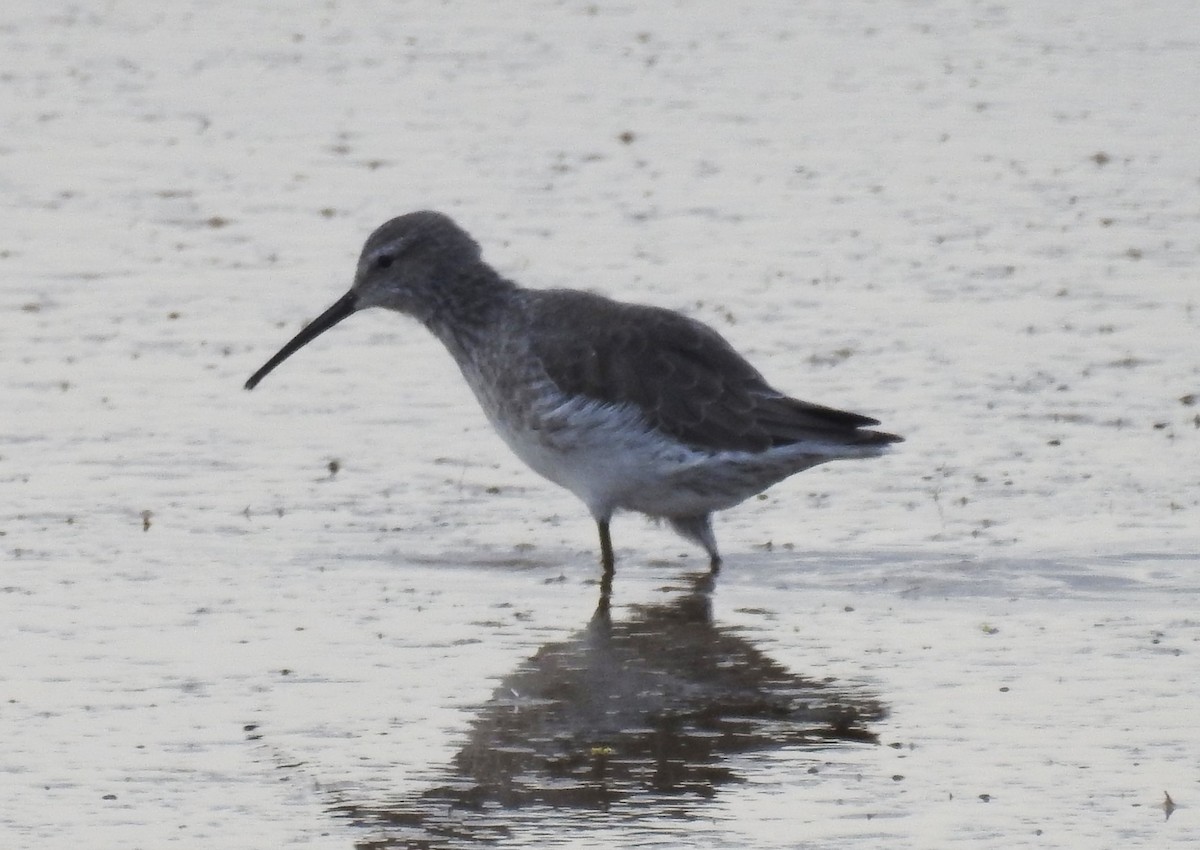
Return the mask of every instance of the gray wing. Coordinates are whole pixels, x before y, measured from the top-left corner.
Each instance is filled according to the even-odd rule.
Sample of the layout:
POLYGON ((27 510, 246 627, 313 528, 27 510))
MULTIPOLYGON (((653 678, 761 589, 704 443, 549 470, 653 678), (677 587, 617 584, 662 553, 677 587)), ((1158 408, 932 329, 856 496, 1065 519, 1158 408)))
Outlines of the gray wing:
POLYGON ((590 294, 567 290, 531 291, 530 317, 534 350, 552 381, 565 393, 583 396, 603 403, 631 405, 641 411, 648 424, 690 446, 705 450, 756 451, 810 441, 859 446, 895 442, 902 438, 861 428, 878 424, 875 419, 790 398, 769 386, 760 374, 713 329, 693 319, 659 308, 625 304, 590 294))

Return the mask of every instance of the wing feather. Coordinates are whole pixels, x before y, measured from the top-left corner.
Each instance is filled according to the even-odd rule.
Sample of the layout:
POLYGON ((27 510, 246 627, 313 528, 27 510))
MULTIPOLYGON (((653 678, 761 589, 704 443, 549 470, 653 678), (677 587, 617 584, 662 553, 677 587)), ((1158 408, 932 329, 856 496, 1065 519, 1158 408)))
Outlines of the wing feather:
POLYGON ((715 329, 695 320, 661 308, 625 304, 591 294, 568 290, 530 291, 529 314, 534 350, 550 379, 566 394, 582 396, 602 403, 633 406, 642 414, 648 425, 692 447, 704 450, 758 451, 809 441, 859 446, 895 442, 902 438, 862 428, 879 423, 872 418, 795 399, 776 391, 715 329))

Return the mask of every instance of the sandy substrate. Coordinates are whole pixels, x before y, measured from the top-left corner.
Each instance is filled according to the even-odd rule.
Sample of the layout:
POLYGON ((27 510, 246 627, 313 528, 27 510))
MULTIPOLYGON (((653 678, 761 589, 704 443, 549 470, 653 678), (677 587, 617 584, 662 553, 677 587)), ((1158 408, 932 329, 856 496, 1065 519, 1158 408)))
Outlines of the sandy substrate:
POLYGON ((227 2, 56 8, 20 0, 0 11, 0 392, 0 801, 2 847, 470 846, 493 838, 511 846, 928 847, 1194 847, 1200 839, 1200 556, 1200 165, 1200 16, 1190 3, 723 3, 308 4, 299 9, 227 2), (626 516, 613 524, 619 562, 611 622, 598 626, 594 529, 581 506, 523 468, 489 430, 446 355, 420 327, 392 315, 359 315, 290 361, 251 395, 240 385, 287 337, 345 290, 362 237, 385 218, 417 208, 443 209, 470 230, 502 272, 530 286, 572 286, 682 310, 715 325, 783 390, 875 416, 909 440, 887 459, 814 469, 717 519, 727 567, 698 610, 694 584, 704 559, 666 531, 626 516), (627 712, 614 729, 595 726, 600 681, 627 712))

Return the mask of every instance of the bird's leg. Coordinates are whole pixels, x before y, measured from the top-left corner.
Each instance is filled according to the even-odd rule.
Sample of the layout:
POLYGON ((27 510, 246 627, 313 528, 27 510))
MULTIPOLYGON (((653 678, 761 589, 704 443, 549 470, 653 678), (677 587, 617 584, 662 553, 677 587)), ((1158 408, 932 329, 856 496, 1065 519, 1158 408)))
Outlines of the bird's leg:
POLYGON ((614 573, 606 571, 602 575, 600 586, 600 595, 598 601, 596 612, 596 617, 607 617, 610 609, 614 573))
POLYGON ((609 527, 609 519, 597 519, 597 524, 600 538, 601 554, 601 560, 604 576, 610 579, 615 572, 615 563, 609 527))
POLYGON ((668 522, 674 530, 682 536, 702 546, 710 558, 710 572, 716 574, 719 570, 722 560, 719 554, 714 534, 712 530, 710 514, 688 516, 666 517, 668 522))

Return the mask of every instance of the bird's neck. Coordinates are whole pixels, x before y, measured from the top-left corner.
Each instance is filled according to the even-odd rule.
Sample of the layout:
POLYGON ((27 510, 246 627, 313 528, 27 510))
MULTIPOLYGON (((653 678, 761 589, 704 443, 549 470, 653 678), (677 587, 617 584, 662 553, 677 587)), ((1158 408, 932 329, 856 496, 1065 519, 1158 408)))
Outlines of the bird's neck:
POLYGON ((518 287, 485 264, 480 264, 465 272, 458 271, 456 285, 439 290, 440 299, 434 310, 424 318, 424 323, 446 346, 458 360, 468 356, 479 347, 481 339, 487 336, 495 323, 504 321, 504 317, 511 308, 518 287))

